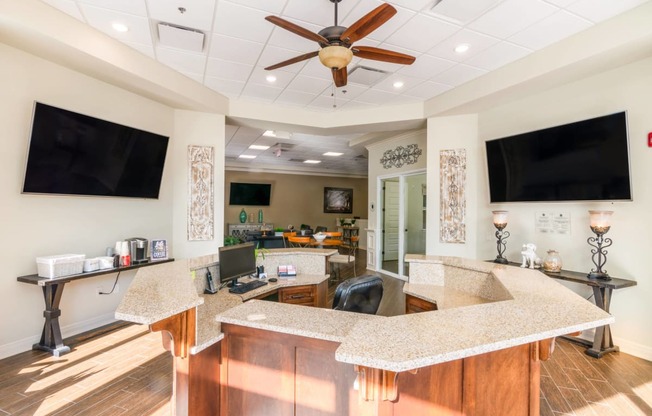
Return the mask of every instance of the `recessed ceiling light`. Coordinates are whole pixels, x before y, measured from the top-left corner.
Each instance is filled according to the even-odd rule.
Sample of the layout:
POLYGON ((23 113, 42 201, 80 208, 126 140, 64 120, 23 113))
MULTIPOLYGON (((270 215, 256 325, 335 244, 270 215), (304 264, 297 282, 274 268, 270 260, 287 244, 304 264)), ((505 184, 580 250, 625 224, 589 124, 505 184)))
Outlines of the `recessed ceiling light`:
POLYGON ((112 27, 115 31, 120 32, 126 32, 129 30, 128 26, 122 23, 116 22, 112 24, 112 27))
POLYGON ((269 149, 270 146, 260 145, 251 145, 250 144, 249 149, 256 150, 265 150, 269 149))
POLYGON ((267 74, 266 79, 268 83, 272 83, 276 82, 277 79, 276 76, 272 75, 268 75, 267 74))
POLYGON ((272 137, 276 137, 276 135, 274 131, 270 130, 266 130, 263 134, 263 136, 272 137))
POLYGON ((322 154, 325 156, 331 156, 335 157, 338 156, 342 156, 343 154, 344 153, 336 152, 327 152, 322 154))
POLYGON ((322 162, 319 160, 305 160, 304 163, 311 164, 318 164, 322 162))
POLYGON ((470 45, 466 43, 462 44, 461 44, 455 47, 455 52, 459 54, 465 53, 466 52, 470 49, 470 45))
POLYGON ((403 87, 404 85, 405 84, 401 81, 397 81, 393 83, 393 87, 396 89, 399 89, 403 87))
POLYGON ((252 155, 240 155, 239 158, 246 159, 253 159, 257 157, 253 155, 252 155))

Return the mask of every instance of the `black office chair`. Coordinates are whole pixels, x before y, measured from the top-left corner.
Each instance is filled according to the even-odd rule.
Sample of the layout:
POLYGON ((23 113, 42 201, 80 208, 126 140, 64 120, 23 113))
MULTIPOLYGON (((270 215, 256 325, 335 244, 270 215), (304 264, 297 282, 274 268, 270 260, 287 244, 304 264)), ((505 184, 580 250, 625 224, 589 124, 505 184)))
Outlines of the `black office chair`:
POLYGON ((383 295, 383 281, 379 276, 371 275, 363 275, 365 276, 356 277, 349 279, 339 284, 335 292, 332 309, 347 311, 369 314, 376 314, 383 295))
POLYGON ((314 231, 315 231, 315 233, 325 232, 327 231, 327 227, 323 226, 317 226, 314 231))

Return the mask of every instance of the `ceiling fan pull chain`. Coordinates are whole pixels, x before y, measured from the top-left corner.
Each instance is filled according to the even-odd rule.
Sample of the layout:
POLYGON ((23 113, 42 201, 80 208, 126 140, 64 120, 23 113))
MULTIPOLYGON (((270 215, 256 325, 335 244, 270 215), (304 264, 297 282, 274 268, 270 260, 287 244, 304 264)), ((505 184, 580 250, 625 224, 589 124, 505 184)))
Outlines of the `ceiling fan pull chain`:
POLYGON ((337 108, 336 99, 336 90, 334 82, 332 85, 332 94, 331 94, 333 97, 333 108, 337 108))

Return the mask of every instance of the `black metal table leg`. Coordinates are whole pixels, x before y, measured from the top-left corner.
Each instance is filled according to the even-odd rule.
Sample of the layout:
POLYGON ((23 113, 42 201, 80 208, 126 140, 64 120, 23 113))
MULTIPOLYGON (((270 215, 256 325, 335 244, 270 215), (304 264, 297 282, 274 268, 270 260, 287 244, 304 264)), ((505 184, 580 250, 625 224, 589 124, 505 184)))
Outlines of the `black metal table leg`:
MULTIPOLYGON (((600 358, 604 355, 610 352, 619 351, 619 347, 614 345, 611 334, 610 325, 606 325, 596 328, 593 345, 586 350, 586 354, 596 358, 600 358)), ((597 306, 609 313, 612 292, 612 288, 594 286, 593 289, 596 306, 597 306)))
POLYGON ((59 321, 59 317, 61 313, 59 306, 65 282, 43 286, 43 291, 45 306, 43 314, 45 321, 40 341, 39 343, 33 345, 32 349, 46 351, 51 353, 57 357, 70 351, 69 347, 64 345, 61 333, 59 321))

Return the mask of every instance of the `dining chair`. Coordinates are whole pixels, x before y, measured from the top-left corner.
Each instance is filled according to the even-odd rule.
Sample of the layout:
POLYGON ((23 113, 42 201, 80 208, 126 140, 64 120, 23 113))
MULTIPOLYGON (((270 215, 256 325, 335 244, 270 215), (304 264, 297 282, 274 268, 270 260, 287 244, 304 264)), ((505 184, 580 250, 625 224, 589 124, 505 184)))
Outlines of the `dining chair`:
POLYGON ((285 248, 290 247, 289 243, 288 242, 288 237, 292 237, 296 236, 296 232, 294 231, 292 232, 283 232, 283 244, 285 248))
POLYGON ((302 236, 289 236, 288 238, 289 246, 292 247, 310 247, 311 238, 310 237, 302 236))
POLYGON ((340 280, 341 276, 341 269, 342 265, 353 264, 353 276, 356 277, 356 260, 357 240, 356 243, 346 244, 341 244, 338 248, 338 254, 333 255, 329 257, 329 262, 331 266, 333 280, 336 281, 340 280), (335 267, 333 266, 338 265, 335 267))

